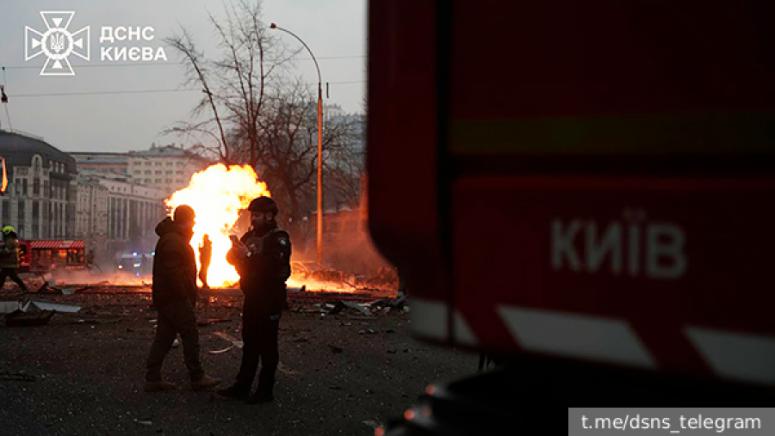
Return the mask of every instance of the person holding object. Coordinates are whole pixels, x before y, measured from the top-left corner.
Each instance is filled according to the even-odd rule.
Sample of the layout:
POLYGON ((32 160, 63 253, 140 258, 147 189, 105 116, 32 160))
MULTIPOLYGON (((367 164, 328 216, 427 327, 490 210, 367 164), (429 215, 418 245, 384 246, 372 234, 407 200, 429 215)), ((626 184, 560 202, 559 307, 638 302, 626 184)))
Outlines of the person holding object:
POLYGON ((199 353, 199 338, 195 310, 197 296, 196 277, 196 262, 194 252, 189 244, 192 237, 195 217, 193 209, 186 205, 176 207, 172 220, 168 217, 157 225, 156 232, 159 236, 153 262, 153 278, 152 289, 153 303, 158 312, 156 332, 146 364, 146 377, 145 392, 163 391, 175 389, 175 385, 162 380, 161 369, 165 357, 179 333, 183 346, 185 363, 189 373, 192 389, 200 390, 212 387, 218 384, 220 380, 205 375, 201 365, 199 353))
POLYGON ((276 203, 269 197, 262 196, 252 200, 248 208, 251 214, 251 229, 240 239, 232 236, 232 247, 227 256, 227 260, 235 266, 240 276, 240 287, 244 295, 242 327, 242 335, 244 346, 240 370, 233 385, 217 392, 224 397, 245 400, 250 404, 263 403, 272 401, 276 369, 279 361, 278 338, 280 316, 286 301, 286 281, 290 275, 291 242, 288 233, 279 228, 275 220, 278 210, 276 203), (257 388, 254 394, 250 393, 260 359, 261 366, 257 388))

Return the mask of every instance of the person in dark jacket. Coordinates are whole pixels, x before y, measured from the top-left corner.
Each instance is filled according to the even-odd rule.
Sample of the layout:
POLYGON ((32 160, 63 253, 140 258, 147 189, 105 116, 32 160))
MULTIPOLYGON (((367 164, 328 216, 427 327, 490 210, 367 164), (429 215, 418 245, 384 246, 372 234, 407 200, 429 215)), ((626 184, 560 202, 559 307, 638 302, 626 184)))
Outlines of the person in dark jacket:
POLYGON ((232 238, 232 248, 227 255, 227 260, 235 266, 240 276, 240 287, 244 295, 242 333, 244 345, 241 365, 235 383, 228 388, 218 391, 220 395, 230 398, 243 399, 252 404, 272 401, 276 369, 279 361, 278 340, 279 323, 281 312, 286 302, 286 282, 291 272, 290 267, 291 245, 288 233, 278 228, 275 218, 278 212, 277 204, 268 197, 259 197, 251 202, 248 208, 251 214, 251 229, 240 239, 232 238), (258 387, 252 396, 250 392, 260 359, 261 368, 258 378, 258 387))
POLYGON ((157 225, 156 232, 159 236, 153 262, 153 278, 152 289, 153 303, 158 312, 156 332, 146 364, 147 369, 145 391, 150 392, 175 389, 175 385, 161 380, 161 369, 164 359, 178 334, 182 340, 185 361, 194 391, 204 389, 217 385, 219 380, 205 375, 201 365, 199 354, 199 339, 195 311, 197 294, 196 279, 196 263, 193 249, 189 244, 192 237, 195 216, 192 208, 185 205, 176 207, 172 220, 168 217, 157 225))
POLYGON ((13 226, 7 225, 2 228, 2 244, 0 244, 0 290, 4 287, 5 282, 8 277, 18 285, 25 293, 29 290, 21 278, 19 277, 18 272, 20 265, 20 249, 17 235, 13 226))

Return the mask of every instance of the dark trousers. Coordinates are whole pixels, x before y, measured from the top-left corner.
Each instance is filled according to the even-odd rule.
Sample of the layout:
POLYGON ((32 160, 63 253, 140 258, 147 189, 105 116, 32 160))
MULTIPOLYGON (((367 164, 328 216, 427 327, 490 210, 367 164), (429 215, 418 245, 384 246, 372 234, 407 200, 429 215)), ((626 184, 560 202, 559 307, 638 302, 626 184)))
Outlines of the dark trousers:
POLYGON ((3 288, 7 277, 10 277, 12 281, 14 281, 22 290, 27 291, 28 289, 22 280, 18 275, 16 268, 2 268, 0 271, 0 289, 3 288))
POLYGON ((274 320, 267 317, 258 317, 254 315, 243 315, 242 336, 244 345, 240 369, 237 379, 237 384, 248 391, 251 387, 260 361, 261 361, 261 368, 258 378, 258 384, 257 393, 271 394, 274 386, 276 369, 279 361, 278 340, 279 316, 274 320))
POLYGON ((146 381, 161 381, 161 368, 165 357, 169 351, 177 335, 180 335, 183 347, 185 363, 192 381, 200 379, 204 375, 199 356, 200 351, 198 331, 193 303, 186 301, 166 302, 157 308, 158 312, 157 326, 154 340, 151 347, 146 366, 146 381))
POLYGON ((208 259, 202 259, 200 268, 198 276, 201 281, 204 288, 209 288, 209 286, 207 280, 208 272, 210 264, 210 260, 208 259))

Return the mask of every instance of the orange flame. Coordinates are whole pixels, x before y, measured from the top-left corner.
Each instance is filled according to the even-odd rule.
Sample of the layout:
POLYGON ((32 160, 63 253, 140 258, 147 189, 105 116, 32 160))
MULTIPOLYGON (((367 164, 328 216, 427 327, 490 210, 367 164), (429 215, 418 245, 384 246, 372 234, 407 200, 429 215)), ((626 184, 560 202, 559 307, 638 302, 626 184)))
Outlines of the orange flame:
POLYGON ((197 268, 200 269, 199 247, 204 235, 208 234, 212 244, 212 255, 207 280, 210 287, 231 287, 240 279, 233 266, 226 261, 226 255, 231 246, 230 235, 234 234, 233 229, 238 220, 240 211, 246 208, 252 199, 263 195, 270 196, 266 183, 260 181, 254 170, 248 165, 232 165, 228 167, 222 164, 215 164, 193 175, 188 186, 174 193, 165 202, 172 212, 178 205, 187 204, 195 210, 196 218, 191 244, 196 254, 197 268))

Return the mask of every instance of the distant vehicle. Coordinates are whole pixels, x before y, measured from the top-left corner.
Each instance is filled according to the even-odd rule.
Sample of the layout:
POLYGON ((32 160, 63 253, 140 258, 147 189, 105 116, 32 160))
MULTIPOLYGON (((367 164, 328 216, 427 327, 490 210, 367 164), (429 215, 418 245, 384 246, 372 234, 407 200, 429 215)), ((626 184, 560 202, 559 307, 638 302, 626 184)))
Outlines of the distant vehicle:
POLYGON ((131 274, 137 277, 150 273, 152 267, 153 257, 153 253, 149 253, 145 254, 137 252, 133 252, 131 253, 125 253, 120 255, 116 263, 116 268, 118 272, 131 274))
POLYGON ((20 270, 31 272, 45 272, 60 269, 77 270, 86 268, 85 245, 83 240, 20 240, 20 270))

